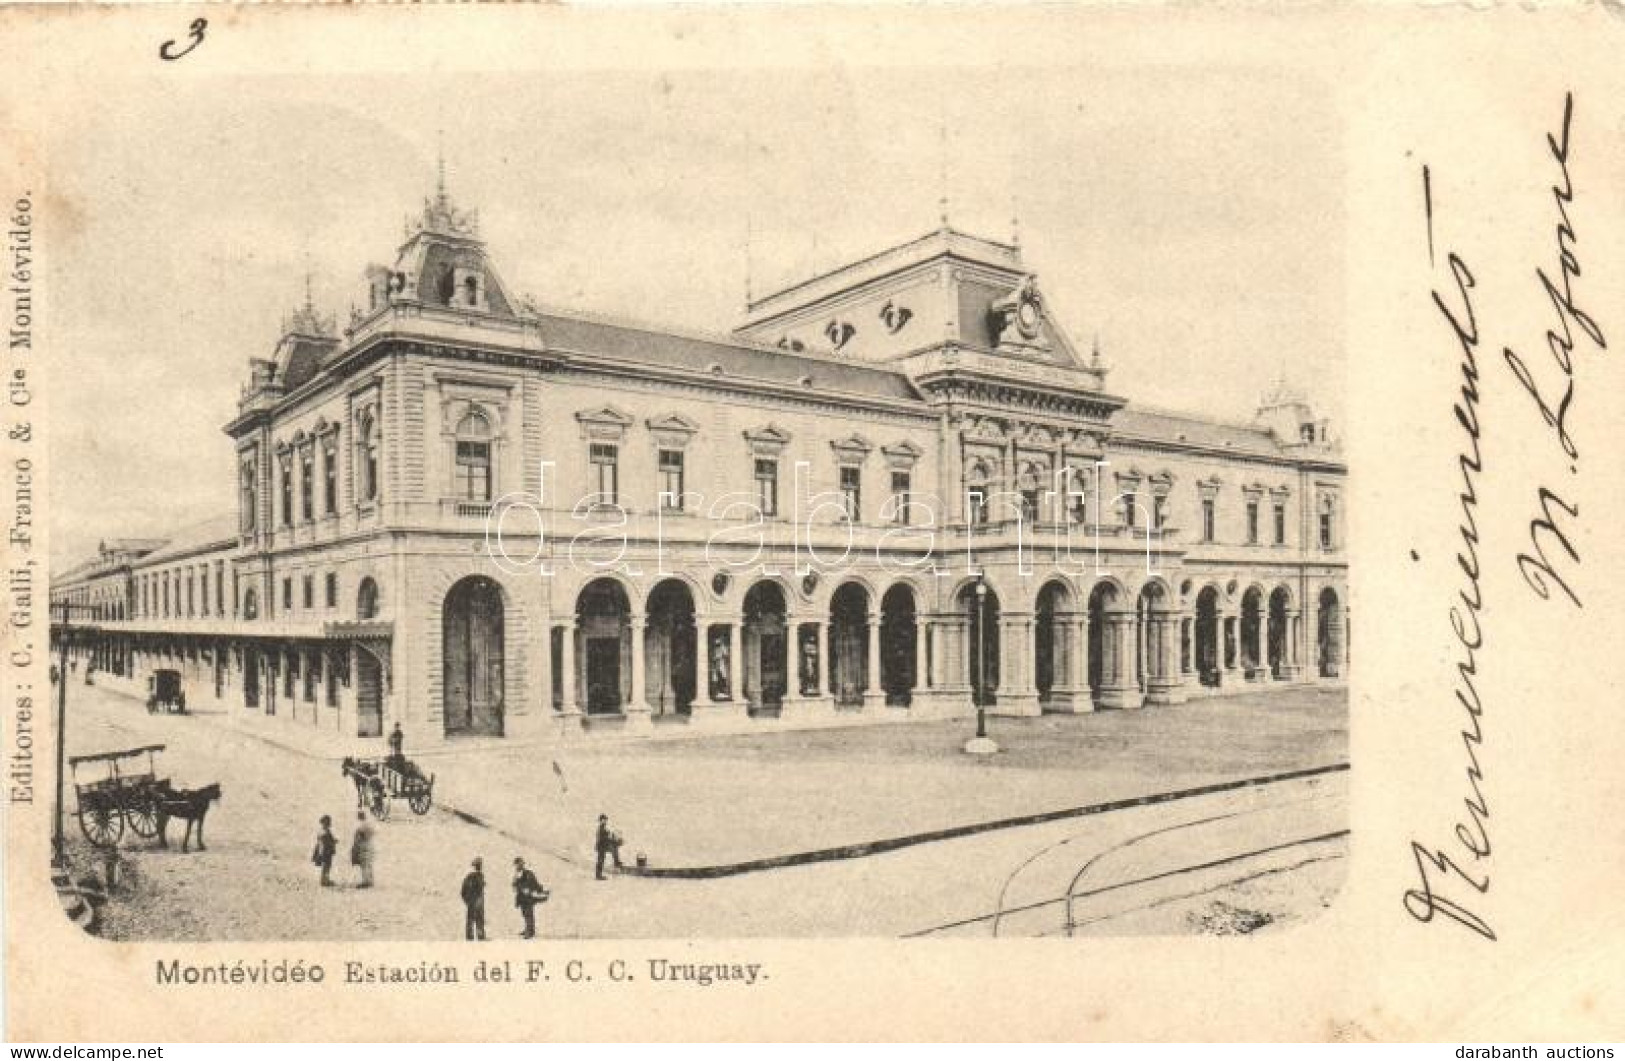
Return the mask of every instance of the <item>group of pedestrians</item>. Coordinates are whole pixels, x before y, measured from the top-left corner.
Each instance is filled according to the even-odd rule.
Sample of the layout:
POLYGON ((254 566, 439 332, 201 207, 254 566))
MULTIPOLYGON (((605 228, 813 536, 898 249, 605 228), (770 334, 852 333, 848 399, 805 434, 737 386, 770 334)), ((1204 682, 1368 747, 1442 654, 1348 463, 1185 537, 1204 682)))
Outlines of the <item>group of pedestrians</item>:
MULTIPOLYGON (((350 861, 358 873, 357 888, 371 888, 374 884, 375 841, 374 829, 367 819, 364 811, 357 811, 357 822, 350 849, 350 861)), ((332 870, 338 848, 338 840, 333 831, 331 815, 322 815, 319 821, 319 830, 312 855, 312 863, 320 869, 320 884, 324 887, 333 887, 332 870)))
MULTIPOLYGON (((523 923, 521 938, 535 938, 535 907, 550 898, 550 893, 521 858, 515 857, 512 885, 515 905, 521 915, 523 923)), ((486 940, 485 919, 485 898, 486 882, 481 858, 475 858, 468 874, 464 877, 460 892, 465 909, 465 935, 468 940, 486 940)))
MULTIPOLYGON (((512 884, 515 906, 520 912, 523 924, 521 938, 534 938, 536 934, 535 909, 552 895, 520 857, 515 857, 512 884)), ((460 896, 465 908, 465 935, 468 940, 486 940, 485 905, 486 882, 482 858, 475 857, 461 884, 460 896)), ((373 888, 376 853, 375 832, 363 808, 357 810, 357 822, 350 846, 349 858, 358 873, 356 888, 373 888)), ((606 862, 619 871, 623 868, 621 857, 622 838, 610 825, 607 814, 599 814, 595 839, 595 880, 605 881, 606 862)), ((320 869, 320 886, 333 887, 332 869, 340 846, 330 815, 321 815, 311 863, 320 869)), ((397 764, 405 762, 403 751, 404 737, 397 723, 388 737, 390 760, 397 764)))

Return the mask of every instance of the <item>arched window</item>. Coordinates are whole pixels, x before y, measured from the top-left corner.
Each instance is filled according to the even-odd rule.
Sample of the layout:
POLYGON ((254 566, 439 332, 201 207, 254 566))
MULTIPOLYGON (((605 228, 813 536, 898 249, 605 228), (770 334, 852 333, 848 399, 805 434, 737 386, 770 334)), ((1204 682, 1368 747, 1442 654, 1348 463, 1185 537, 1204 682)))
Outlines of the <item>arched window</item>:
POLYGON ((376 501, 378 496, 379 450, 379 434, 372 410, 368 409, 361 414, 357 428, 357 448, 359 484, 359 500, 363 502, 376 501))
POLYGON ((314 488, 315 468, 314 445, 307 441, 299 450, 300 472, 300 519, 308 523, 314 519, 314 488))
POLYGON ((257 619, 258 613, 257 595, 254 589, 251 587, 244 592, 242 611, 244 618, 250 620, 257 619))
POLYGON ((1022 465, 1018 478, 1018 485, 1022 520, 1029 524, 1035 522, 1038 516, 1043 477, 1041 470, 1035 462, 1027 462, 1022 465))
POLYGON ((240 526, 243 533, 248 534, 255 531, 257 523, 257 479, 255 465, 252 460, 244 460, 240 470, 240 507, 241 511, 240 526))
POLYGON ((967 522, 974 525, 986 524, 989 520, 989 509, 992 480, 992 470, 985 461, 978 460, 971 466, 966 478, 966 514, 967 522))
POLYGON ((335 426, 322 438, 323 492, 323 516, 331 516, 336 514, 338 506, 338 459, 337 430, 335 426))
POLYGON ((456 428, 455 449, 455 472, 454 493, 458 499, 488 503, 492 498, 491 422, 483 412, 472 408, 462 419, 456 428))
POLYGON ((376 618, 379 612, 380 601, 378 588, 376 583, 371 577, 363 579, 358 589, 357 604, 357 618, 363 620, 376 618))
POLYGON ((1320 497, 1318 514, 1320 548, 1324 550, 1331 550, 1334 546, 1335 501, 1330 495, 1320 497))

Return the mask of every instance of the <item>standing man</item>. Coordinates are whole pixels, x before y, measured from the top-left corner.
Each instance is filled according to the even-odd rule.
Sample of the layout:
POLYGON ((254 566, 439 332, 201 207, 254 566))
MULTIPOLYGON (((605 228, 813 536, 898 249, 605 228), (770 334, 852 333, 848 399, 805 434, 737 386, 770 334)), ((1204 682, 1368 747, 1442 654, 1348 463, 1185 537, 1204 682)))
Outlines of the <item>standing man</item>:
POLYGON ((482 869, 482 859, 474 858, 471 870, 465 877, 461 887, 461 897, 465 905, 466 914, 465 923, 466 940, 486 940, 484 917, 484 904, 485 882, 482 869))
POLYGON ((388 739, 389 752, 392 765, 399 769, 404 759, 403 753, 404 737, 398 720, 394 725, 388 739))
POLYGON ((597 880, 605 880, 604 870, 606 856, 612 858, 614 867, 619 871, 623 868, 619 852, 622 845, 622 838, 610 828, 607 815, 599 815, 595 844, 596 856, 595 876, 597 880))
POLYGON ((357 811, 357 824, 352 842, 350 857, 352 865, 358 867, 360 875, 359 888, 370 888, 374 885, 373 874, 373 866, 375 855, 373 830, 364 811, 357 811))
POLYGON ((316 840, 312 858, 313 864, 321 868, 320 883, 324 888, 334 886, 330 875, 337 848, 337 839, 332 830, 332 820, 330 816, 322 815, 319 822, 320 828, 316 840))
POLYGON ((550 896, 531 870, 526 867, 523 858, 514 858, 515 873, 513 884, 516 905, 522 914, 524 928, 520 936, 527 939, 535 937, 535 923, 534 910, 536 905, 547 900, 550 896))

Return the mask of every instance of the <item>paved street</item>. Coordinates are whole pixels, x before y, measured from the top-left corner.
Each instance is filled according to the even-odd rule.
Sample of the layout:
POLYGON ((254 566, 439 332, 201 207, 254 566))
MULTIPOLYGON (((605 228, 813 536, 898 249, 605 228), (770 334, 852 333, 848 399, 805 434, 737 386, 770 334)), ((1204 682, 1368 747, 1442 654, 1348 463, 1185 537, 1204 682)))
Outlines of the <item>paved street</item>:
POLYGON ((637 937, 1269 931, 1313 915, 1336 893, 1346 848, 1345 773, 908 847, 882 855, 706 880, 592 879, 590 837, 597 811, 605 810, 654 865, 702 865, 863 841, 1343 761, 1347 757, 1344 693, 1304 689, 1140 711, 995 722, 1005 752, 985 763, 959 754, 963 722, 632 743, 583 743, 560 753, 534 747, 429 756, 424 765, 439 775, 436 810, 418 819, 402 805, 379 827, 378 889, 320 889, 309 856, 319 814, 334 814, 344 851, 353 823, 353 793, 334 760, 293 752, 232 728, 223 716, 149 716, 137 701, 75 684, 69 738, 72 754, 159 740, 170 744, 162 766, 182 786, 221 782, 225 796, 209 815, 207 853, 162 852, 127 838, 129 891, 105 918, 114 938, 454 939, 462 930, 457 888, 469 858, 482 854, 490 877, 489 922, 498 939, 518 933, 506 883, 513 855, 524 855, 555 894, 540 914, 545 937, 637 937))

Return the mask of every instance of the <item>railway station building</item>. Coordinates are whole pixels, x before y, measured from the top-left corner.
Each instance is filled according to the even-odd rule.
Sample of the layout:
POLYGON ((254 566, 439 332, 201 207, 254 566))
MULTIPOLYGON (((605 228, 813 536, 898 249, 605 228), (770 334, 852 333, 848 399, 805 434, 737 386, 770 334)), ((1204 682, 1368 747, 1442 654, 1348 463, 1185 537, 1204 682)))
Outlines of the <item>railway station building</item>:
POLYGON ((229 712, 246 725, 302 726, 342 741, 382 736, 398 720, 415 744, 486 737, 551 739, 854 724, 991 711, 1010 715, 1142 708, 1278 685, 1343 681, 1349 665, 1345 466, 1337 443, 1304 394, 1271 387, 1248 423, 1143 408, 1111 389, 1108 363, 1064 334, 1019 247, 942 228, 752 302, 732 332, 703 334, 545 307, 511 290, 490 258, 476 219, 439 188, 388 263, 367 268, 361 306, 343 328, 305 301, 266 357, 252 357, 236 410, 223 410, 224 444, 235 448, 236 510, 160 541, 106 541, 97 557, 54 578, 53 602, 72 604, 74 675, 142 695, 154 670, 180 670, 190 706, 229 712))

